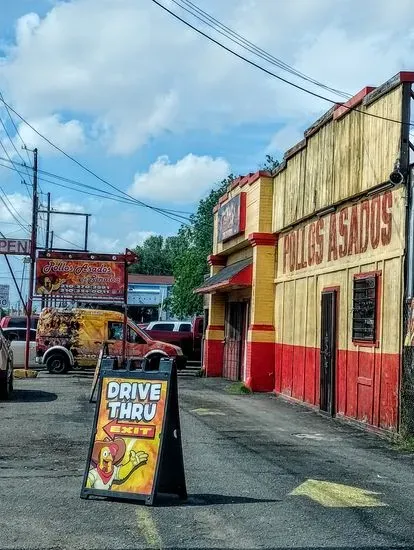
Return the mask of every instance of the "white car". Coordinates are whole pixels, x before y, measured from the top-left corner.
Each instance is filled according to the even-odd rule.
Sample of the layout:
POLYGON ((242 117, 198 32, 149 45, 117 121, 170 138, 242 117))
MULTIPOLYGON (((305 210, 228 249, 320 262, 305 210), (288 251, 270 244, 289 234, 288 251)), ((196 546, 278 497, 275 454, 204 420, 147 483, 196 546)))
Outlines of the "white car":
MULTIPOLYGON (((26 332, 26 328, 15 328, 11 327, 9 328, 3 328, 2 331, 7 340, 11 341, 10 346, 13 353, 13 364, 14 368, 23 368, 25 363, 25 352, 26 332)), ((30 333, 29 364, 30 365, 35 365, 36 351, 36 330, 31 328, 30 333)))
POLYGON ((144 330, 149 331, 153 330, 154 331, 177 332, 191 332, 192 328, 192 324, 191 321, 153 321, 146 326, 144 330))

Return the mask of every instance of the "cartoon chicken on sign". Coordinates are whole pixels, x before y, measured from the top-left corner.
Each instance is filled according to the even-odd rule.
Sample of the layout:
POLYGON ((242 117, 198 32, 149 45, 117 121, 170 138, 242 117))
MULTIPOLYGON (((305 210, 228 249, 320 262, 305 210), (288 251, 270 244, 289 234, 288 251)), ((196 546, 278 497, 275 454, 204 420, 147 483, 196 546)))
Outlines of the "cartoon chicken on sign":
POLYGON ((95 466, 89 470, 86 487, 104 490, 110 490, 113 485, 120 485, 126 481, 138 468, 144 466, 148 460, 148 454, 143 451, 130 451, 129 459, 126 463, 121 464, 125 456, 126 448, 124 440, 120 438, 116 438, 113 440, 100 440, 95 441, 92 452, 91 461, 95 466))

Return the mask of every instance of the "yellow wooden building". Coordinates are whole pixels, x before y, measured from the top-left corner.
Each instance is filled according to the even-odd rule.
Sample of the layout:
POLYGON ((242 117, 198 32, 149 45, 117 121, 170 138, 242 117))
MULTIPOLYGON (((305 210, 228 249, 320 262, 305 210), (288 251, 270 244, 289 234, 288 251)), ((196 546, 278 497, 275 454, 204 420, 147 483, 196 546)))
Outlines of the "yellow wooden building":
POLYGON ((343 416, 380 429, 396 430, 400 427, 401 404, 407 402, 400 390, 405 372, 404 336, 408 329, 409 305, 414 297, 413 250, 414 221, 410 175, 410 113, 414 73, 401 72, 380 87, 363 89, 346 103, 332 108, 305 132, 303 140, 286 152, 283 161, 274 173, 257 172, 235 180, 215 208, 214 249, 209 261, 211 267, 210 278, 196 291, 208 294, 209 320, 205 339, 204 368, 208 376, 219 376, 242 381, 253 390, 275 392, 318 408, 332 415, 343 416))

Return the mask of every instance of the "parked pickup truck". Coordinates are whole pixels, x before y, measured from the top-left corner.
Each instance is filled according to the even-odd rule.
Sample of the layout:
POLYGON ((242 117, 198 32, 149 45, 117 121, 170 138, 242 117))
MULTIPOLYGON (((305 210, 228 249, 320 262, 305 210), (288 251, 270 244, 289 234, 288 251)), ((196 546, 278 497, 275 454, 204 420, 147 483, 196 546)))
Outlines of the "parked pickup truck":
POLYGON ((200 316, 194 318, 193 321, 155 321, 148 324, 144 330, 152 338, 156 340, 176 345, 180 347, 185 355, 188 359, 197 361, 201 359, 201 351, 203 332, 203 324, 204 318, 200 316))

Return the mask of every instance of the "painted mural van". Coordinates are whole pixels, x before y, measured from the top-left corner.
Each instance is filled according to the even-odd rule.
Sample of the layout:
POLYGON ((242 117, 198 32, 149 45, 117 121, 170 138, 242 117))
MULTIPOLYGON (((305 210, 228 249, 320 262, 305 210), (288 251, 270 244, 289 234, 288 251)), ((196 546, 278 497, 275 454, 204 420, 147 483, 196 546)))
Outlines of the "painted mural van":
MULTIPOLYGON (((36 363, 45 365, 52 374, 63 374, 71 368, 95 367, 98 356, 103 344, 107 342, 110 355, 121 357, 122 353, 123 327, 123 314, 119 312, 106 310, 45 308, 40 315, 37 329, 36 346, 36 363)), ((178 346, 157 341, 152 339, 128 318, 126 352, 127 356, 150 358, 153 368, 156 368, 159 361, 162 357, 170 357, 175 361, 178 369, 185 368, 186 359, 178 346)))

